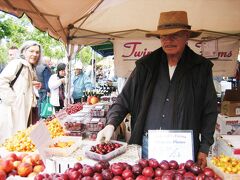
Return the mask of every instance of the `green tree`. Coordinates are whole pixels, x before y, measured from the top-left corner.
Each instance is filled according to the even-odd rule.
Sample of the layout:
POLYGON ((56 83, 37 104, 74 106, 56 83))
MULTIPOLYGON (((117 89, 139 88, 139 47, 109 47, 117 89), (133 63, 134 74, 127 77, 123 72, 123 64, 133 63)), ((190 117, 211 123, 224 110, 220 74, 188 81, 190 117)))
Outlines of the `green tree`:
POLYGON ((5 23, 0 21, 0 37, 1 39, 7 37, 11 35, 11 32, 9 28, 8 24, 5 23))
MULTIPOLYGON (((43 32, 32 26, 32 25, 28 17, 24 16, 20 19, 2 12, 1 14, 0 12, 0 38, 5 40, 7 42, 5 46, 2 46, 3 43, 1 44, 0 49, 0 63, 6 61, 7 59, 7 48, 13 45, 20 47, 23 42, 27 40, 33 40, 37 41, 42 45, 43 49, 44 56, 48 56, 48 57, 57 59, 61 59, 66 56, 66 52, 65 47, 63 43, 51 37, 45 32, 43 32)), ((91 47, 85 47, 77 54, 76 59, 81 59, 84 64, 89 64, 91 60, 92 55, 92 51, 91 47)), ((102 58, 98 55, 96 58, 97 62, 102 58)))
POLYGON ((33 32, 30 35, 28 39, 34 40, 39 42, 43 47, 44 53, 44 55, 53 58, 62 59, 65 55, 65 49, 63 43, 60 42, 49 36, 46 32, 42 32, 39 30, 35 28, 33 32))
MULTIPOLYGON (((2 14, 1 12, 0 19, 0 38, 2 39, 4 38, 7 42, 5 47, 9 47, 14 44, 15 45, 19 47, 20 47, 23 42, 27 40, 34 40, 38 42, 42 45, 44 54, 42 55, 48 56, 52 58, 60 59, 64 57, 65 55, 65 50, 64 46, 61 42, 56 40, 48 35, 46 32, 42 32, 36 28, 31 25, 31 23, 27 17, 25 16, 19 19, 4 13, 2 14)), ((7 48, 1 48, 1 52, 3 52, 3 53, 0 57, 0 62, 3 62, 7 60, 7 48)))
MULTIPOLYGON (((94 53, 91 47, 89 46, 85 46, 85 47, 81 49, 81 51, 77 54, 76 59, 80 59, 81 60, 83 64, 90 64, 92 58, 92 52, 93 53, 94 53)), ((98 62, 104 58, 98 54, 95 56, 93 56, 95 59, 96 57, 96 62, 98 62)))

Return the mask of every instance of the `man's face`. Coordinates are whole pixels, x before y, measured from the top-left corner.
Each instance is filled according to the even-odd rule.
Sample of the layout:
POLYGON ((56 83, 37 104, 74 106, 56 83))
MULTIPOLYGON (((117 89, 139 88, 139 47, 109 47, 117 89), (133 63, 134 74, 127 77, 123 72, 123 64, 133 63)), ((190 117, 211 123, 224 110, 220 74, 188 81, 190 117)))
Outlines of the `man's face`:
POLYGON ((175 56, 181 55, 185 47, 187 41, 189 37, 189 33, 186 31, 182 31, 180 32, 160 37, 162 47, 164 51, 167 55, 173 56, 177 55, 175 56))
POLYGON ((81 69, 75 69, 75 75, 79 75, 81 73, 81 69))
POLYGON ((13 59, 17 58, 18 53, 18 49, 9 49, 8 52, 8 56, 9 60, 13 60, 13 59))
POLYGON ((50 58, 46 58, 46 56, 44 60, 45 60, 45 64, 49 67, 53 66, 52 65, 52 62, 50 58))

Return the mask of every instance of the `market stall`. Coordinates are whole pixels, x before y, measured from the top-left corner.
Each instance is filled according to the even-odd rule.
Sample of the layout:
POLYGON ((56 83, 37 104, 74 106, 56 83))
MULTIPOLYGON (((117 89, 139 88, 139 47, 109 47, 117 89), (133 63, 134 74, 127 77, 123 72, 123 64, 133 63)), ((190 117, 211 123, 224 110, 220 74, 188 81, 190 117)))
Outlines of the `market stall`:
MULTIPOLYGON (((105 116, 108 109, 111 104, 115 99, 109 96, 102 96, 100 102, 91 103, 90 99, 87 103, 70 105, 54 115, 30 127, 24 131, 19 132, 7 140, 0 149, 0 154, 2 158, 0 161, 0 167, 5 173, 8 179, 20 179, 19 175, 24 179, 41 179, 46 178, 53 179, 60 179, 66 176, 71 179, 84 178, 93 178, 101 177, 105 179, 130 178, 128 179, 154 178, 158 179, 171 178, 189 178, 230 179, 238 179, 240 160, 228 151, 236 152, 230 149, 225 152, 221 151, 208 158, 208 167, 202 170, 192 161, 191 154, 186 149, 190 150, 187 146, 192 145, 191 141, 186 140, 189 134, 182 133, 180 137, 178 133, 170 134, 164 132, 161 134, 154 132, 152 152, 156 152, 150 156, 155 157, 147 160, 141 159, 141 146, 137 145, 128 145, 125 141, 112 140, 106 144, 99 144, 95 141, 96 133, 104 127, 105 123, 105 116), (159 141, 163 136, 167 136, 162 143, 168 142, 166 147, 158 147, 154 141, 159 141), (178 150, 172 147, 176 147, 175 143, 181 142, 184 147, 178 146, 178 150), (102 165, 107 162, 106 168, 102 165), (172 150, 175 152, 173 155, 172 150)), ((230 148, 228 143, 224 140, 221 140, 221 147, 230 148)))
MULTIPOLYGON (((135 38, 144 37, 146 32, 155 29, 156 21, 160 11, 170 10, 178 8, 187 11, 193 25, 193 29, 199 29, 203 32, 216 31, 212 36, 202 36, 201 39, 194 39, 194 41, 201 41, 206 37, 208 42, 213 39, 217 39, 227 36, 234 37, 239 40, 239 12, 237 8, 239 7, 239 1, 210 1, 203 1, 191 2, 187 1, 171 2, 164 2, 166 6, 162 6, 163 1, 155 0, 148 4, 144 0, 138 1, 137 0, 129 1, 125 0, 120 2, 107 0, 79 1, 74 0, 66 2, 59 3, 59 1, 41 1, 5 0, 0 2, 0 9, 20 17, 24 12, 32 19, 34 24, 41 30, 46 30, 54 37, 61 40, 68 46, 75 44, 87 45, 100 43, 109 40, 128 37, 135 38), (115 17, 119 17, 119 21, 116 21, 115 17), (204 14, 201 9, 205 9, 204 14), (210 21, 202 21, 206 19, 210 21)), ((51 147, 47 144, 46 148, 62 148, 65 157, 57 155, 58 150, 48 151, 45 155, 45 148, 42 152, 41 146, 45 143, 41 143, 37 140, 34 145, 29 135, 33 132, 37 125, 17 134, 5 142, 4 147, 4 157, 11 152, 34 152, 37 148, 45 164, 44 175, 39 175, 35 177, 49 177, 53 179, 62 176, 51 173, 63 173, 67 176, 76 179, 83 176, 88 179, 98 172, 91 167, 73 164, 77 161, 94 166, 94 160, 86 156, 85 152, 98 147, 94 140, 96 133, 105 125, 100 116, 105 114, 105 105, 99 104, 94 106, 76 107, 70 106, 58 114, 53 118, 48 119, 44 122, 49 130, 51 138, 48 137, 49 141, 42 141, 47 143, 55 137, 66 135, 76 135, 78 139, 74 138, 70 139, 62 139, 56 142, 58 144, 51 147), (82 171, 88 170, 89 174, 82 171)), ((210 158, 208 164, 212 169, 207 168, 202 171, 191 161, 182 161, 183 165, 176 164, 178 156, 165 162, 163 159, 153 160, 140 160, 140 155, 138 147, 123 144, 125 148, 121 155, 110 160, 111 163, 118 163, 109 167, 100 174, 106 179, 113 179, 113 176, 120 176, 130 179, 140 178, 151 179, 157 176, 164 176, 171 179, 177 176, 185 176, 186 178, 193 179, 197 176, 203 179, 220 179, 218 176, 222 178, 239 179, 239 160, 233 158, 231 153, 227 156, 223 156, 216 154, 217 158, 210 158), (128 169, 122 165, 118 165, 119 161, 123 161, 131 164, 133 169, 135 163, 138 164, 138 173, 132 170, 132 174, 128 170, 128 176, 122 174, 128 169), (228 165, 221 165, 226 162, 228 165), (116 173, 116 169, 121 169, 117 172, 116 173)), ((5 175, 10 175, 11 171, 21 169, 15 162, 15 166, 8 165, 9 169, 3 168, 5 175)), ((29 176, 36 165, 42 165, 31 162, 34 167, 28 165, 28 171, 22 174, 22 176, 29 176)), ((192 140, 180 141, 191 146, 192 140)), ((44 128, 40 128, 40 135, 43 135, 44 128)), ((5 160, 1 160, 0 165, 5 163, 5 160)), ((69 50, 69 61, 71 56, 71 50, 69 50)), ((162 134, 166 137, 171 134, 162 134)), ((38 136, 39 139, 46 136, 38 136)), ((183 151, 183 148, 176 150, 183 151)), ((7 161, 10 165, 12 161, 7 161)), ((182 154, 178 153, 181 158, 182 154)), ((9 179, 14 178, 10 176, 9 179)))

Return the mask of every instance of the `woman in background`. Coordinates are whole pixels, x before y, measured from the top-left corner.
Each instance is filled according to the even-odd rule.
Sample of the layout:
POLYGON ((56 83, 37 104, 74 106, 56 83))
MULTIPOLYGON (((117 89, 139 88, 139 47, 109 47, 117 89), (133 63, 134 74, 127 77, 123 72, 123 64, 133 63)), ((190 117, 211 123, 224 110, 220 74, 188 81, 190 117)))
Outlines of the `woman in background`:
POLYGON ((33 91, 33 87, 37 88, 41 88, 41 83, 37 81, 36 75, 35 68, 41 58, 42 49, 40 44, 34 41, 26 41, 20 49, 20 58, 16 59, 9 62, 0 75, 0 115, 0 143, 20 130, 24 130, 28 127, 28 122, 31 123, 31 109, 36 106, 37 101, 35 95, 33 91), (16 77, 16 80, 12 87, 10 85, 16 77))
POLYGON ((51 75, 50 80, 49 78, 48 84, 50 91, 51 96, 50 97, 50 102, 54 107, 56 112, 57 111, 58 111, 64 107, 64 103, 65 95, 64 91, 65 79, 66 71, 65 73, 66 65, 63 63, 61 63, 57 65, 57 67, 56 74, 51 75))

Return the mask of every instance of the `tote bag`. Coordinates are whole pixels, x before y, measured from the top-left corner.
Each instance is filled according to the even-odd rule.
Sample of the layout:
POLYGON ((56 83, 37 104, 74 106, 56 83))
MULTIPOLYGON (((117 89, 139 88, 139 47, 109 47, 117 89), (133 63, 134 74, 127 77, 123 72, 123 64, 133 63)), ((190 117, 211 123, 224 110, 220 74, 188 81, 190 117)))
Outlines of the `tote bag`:
POLYGON ((41 105, 41 108, 42 106, 40 116, 44 118, 46 118, 52 115, 53 113, 53 109, 54 107, 50 104, 48 95, 46 99, 41 105))

